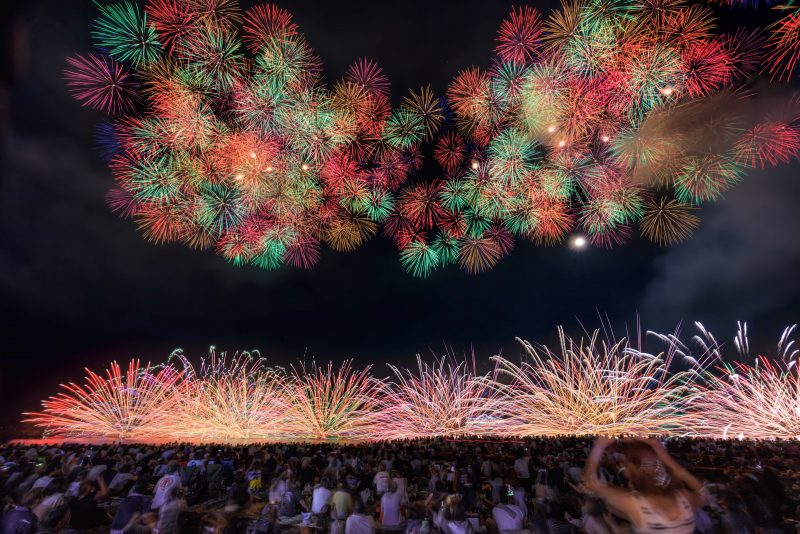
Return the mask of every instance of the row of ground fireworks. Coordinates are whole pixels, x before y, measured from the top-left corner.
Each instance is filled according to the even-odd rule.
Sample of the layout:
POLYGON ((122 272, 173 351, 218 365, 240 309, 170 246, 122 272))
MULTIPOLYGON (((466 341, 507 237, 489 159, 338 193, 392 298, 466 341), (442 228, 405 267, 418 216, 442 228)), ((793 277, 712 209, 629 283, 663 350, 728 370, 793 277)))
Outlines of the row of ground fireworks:
MULTIPOLYGON (((627 340, 602 340, 597 331, 578 340, 568 337, 559 329, 560 347, 555 351, 521 342, 527 354, 519 363, 494 356, 495 371, 485 374, 475 373, 475 365, 445 357, 428 364, 419 358, 416 370, 391 367, 393 379, 376 379, 369 367, 359 371, 346 364, 282 369, 269 367, 247 354, 230 359, 213 355, 198 370, 178 351, 167 364, 153 368, 131 361, 126 374, 115 362, 104 376, 89 372, 85 384, 64 384, 65 391, 43 402, 42 413, 27 414, 27 420, 44 429, 46 436, 80 440, 231 442, 274 442, 300 440, 346 440, 367 441, 431 437, 500 436, 542 436, 566 434, 657 434, 713 437, 800 439, 800 376, 795 362, 799 352, 790 338, 795 327, 785 330, 773 359, 760 357, 753 363, 724 364, 720 346, 713 336, 699 325, 700 333, 691 340, 697 354, 675 336, 647 333, 668 347, 662 354, 648 354, 627 340), (674 370, 679 359, 688 370, 674 370)), ((734 340, 741 359, 750 360, 745 325, 734 340)))
POLYGON ((286 264, 308 269, 318 261, 322 243, 337 251, 352 251, 380 231, 396 243, 404 267, 417 277, 454 263, 472 274, 491 268, 522 238, 544 245, 561 242, 573 229, 585 233, 592 244, 609 247, 623 243, 635 232, 661 245, 687 239, 698 225, 697 206, 715 200, 753 168, 788 163, 800 149, 800 109, 792 99, 758 113, 755 94, 740 89, 766 68, 777 75, 791 74, 797 52, 796 14, 789 9, 773 29, 716 34, 713 9, 676 0, 592 0, 566 3, 543 20, 533 7, 515 8, 501 26, 489 69, 471 68, 457 74, 444 98, 425 88, 410 93, 393 108, 387 78, 370 60, 358 60, 334 86, 324 85, 320 61, 286 10, 263 4, 241 14, 236 0, 148 0, 143 8, 126 1, 101 7, 92 34, 99 52, 68 58, 67 83, 77 100, 112 116, 98 131, 117 186, 108 195, 112 209, 135 220, 146 239, 214 250, 232 262, 274 269, 286 264), (424 143, 432 143, 437 177, 421 176, 424 143))

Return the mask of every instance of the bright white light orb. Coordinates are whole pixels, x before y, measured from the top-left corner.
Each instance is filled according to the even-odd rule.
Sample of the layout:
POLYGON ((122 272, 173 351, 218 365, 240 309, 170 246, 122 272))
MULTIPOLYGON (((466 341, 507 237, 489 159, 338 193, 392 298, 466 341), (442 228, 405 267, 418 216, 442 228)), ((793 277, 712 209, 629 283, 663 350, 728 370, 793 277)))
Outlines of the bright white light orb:
POLYGON ((577 236, 572 237, 570 241, 570 247, 577 250, 585 248, 588 244, 587 240, 584 236, 580 235, 575 235, 577 236))

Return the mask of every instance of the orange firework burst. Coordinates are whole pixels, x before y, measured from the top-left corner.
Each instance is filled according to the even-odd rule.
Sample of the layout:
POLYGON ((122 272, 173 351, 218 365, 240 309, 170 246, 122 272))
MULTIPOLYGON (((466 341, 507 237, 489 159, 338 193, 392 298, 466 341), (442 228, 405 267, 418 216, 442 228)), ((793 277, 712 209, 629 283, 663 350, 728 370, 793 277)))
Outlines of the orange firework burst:
POLYGON ((86 381, 83 386, 75 383, 61 384, 65 391, 42 402, 43 412, 27 413, 26 421, 44 429, 47 434, 83 439, 106 439, 122 441, 145 441, 166 437, 165 424, 173 417, 167 409, 181 392, 183 375, 169 365, 156 372, 151 371, 149 363, 143 368, 138 360, 131 360, 124 376, 118 362, 113 362, 103 377, 86 368, 86 381))
POLYGON ((640 226, 642 235, 661 246, 674 244, 688 239, 699 226, 700 218, 693 213, 696 208, 673 199, 662 197, 656 200, 649 200, 645 203, 644 212, 640 226))

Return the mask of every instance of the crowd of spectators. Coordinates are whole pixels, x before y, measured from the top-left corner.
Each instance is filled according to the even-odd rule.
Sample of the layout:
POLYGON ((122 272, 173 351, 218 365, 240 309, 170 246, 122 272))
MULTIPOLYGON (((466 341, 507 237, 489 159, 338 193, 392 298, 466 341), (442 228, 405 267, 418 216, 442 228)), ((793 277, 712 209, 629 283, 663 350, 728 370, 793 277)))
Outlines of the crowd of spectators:
POLYGON ((656 440, 622 440, 558 437, 508 441, 421 440, 371 444, 299 444, 230 446, 164 445, 8 445, 0 448, 0 495, 3 500, 0 534, 103 532, 133 534, 198 532, 228 534, 373 534, 377 532, 412 534, 529 534, 704 533, 800 533, 800 445, 795 442, 672 439, 663 444, 656 440))

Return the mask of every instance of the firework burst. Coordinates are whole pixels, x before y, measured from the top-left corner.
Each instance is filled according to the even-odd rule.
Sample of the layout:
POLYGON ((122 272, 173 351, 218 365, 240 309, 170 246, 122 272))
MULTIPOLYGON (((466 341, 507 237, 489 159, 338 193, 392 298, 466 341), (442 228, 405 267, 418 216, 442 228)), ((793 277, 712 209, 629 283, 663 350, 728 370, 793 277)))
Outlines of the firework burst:
POLYGON ((132 360, 124 374, 118 363, 113 362, 103 377, 86 368, 86 382, 82 385, 74 383, 62 384, 63 392, 42 402, 43 411, 26 414, 26 421, 44 429, 45 433, 81 440, 150 441, 172 436, 166 431, 166 426, 173 417, 168 408, 181 396, 183 375, 170 365, 153 372, 148 364, 142 368, 138 360, 132 360))
POLYGON ((398 109, 391 110, 387 80, 375 63, 361 59, 348 70, 346 78, 330 87, 322 83, 321 63, 288 12, 273 5, 259 5, 241 15, 236 0, 148 0, 142 12, 137 4, 125 1, 101 7, 92 33, 99 53, 71 57, 64 75, 71 93, 83 104, 118 116, 110 123, 106 137, 114 139, 110 165, 119 189, 111 196, 114 209, 132 217, 146 238, 157 243, 182 242, 194 248, 214 250, 236 265, 251 264, 264 269, 276 269, 286 264, 306 269, 316 264, 322 244, 339 251, 352 251, 373 236, 392 208, 393 190, 399 190, 410 174, 419 169, 419 144, 437 132, 443 117, 443 105, 428 87, 409 94, 398 109))
POLYGON ((325 367, 320 367, 314 362, 308 370, 304 365, 294 368, 287 382, 286 389, 290 404, 286 414, 286 427, 295 439, 320 440, 359 440, 368 438, 370 425, 375 409, 375 400, 383 388, 383 382, 375 379, 369 373, 370 367, 360 370, 354 370, 350 361, 345 361, 335 372, 332 361, 325 367))
POLYGON ((206 442, 241 441, 245 442, 286 440, 292 437, 283 424, 289 405, 285 398, 285 376, 281 371, 266 367, 262 359, 247 352, 236 354, 229 358, 225 353, 218 357, 213 347, 209 356, 197 371, 180 351, 172 354, 183 362, 188 389, 174 408, 176 413, 167 429, 169 435, 193 442, 206 442))
POLYGON ((500 375, 509 378, 508 383, 494 382, 494 387, 503 394, 506 405, 504 428, 507 435, 601 434, 606 435, 671 433, 678 431, 681 418, 680 406, 687 400, 681 383, 684 373, 668 374, 672 353, 654 355, 646 353, 630 345, 627 340, 601 341, 599 331, 592 332, 588 337, 577 340, 569 337, 559 328, 560 352, 556 353, 545 347, 538 348, 519 339, 528 357, 518 364, 502 357, 495 357, 500 375))
POLYGON ((653 334, 670 345, 692 367, 695 374, 692 385, 698 392, 688 407, 687 416, 681 423, 689 434, 711 438, 766 439, 800 439, 800 377, 797 362, 800 353, 793 338, 797 331, 797 325, 786 328, 780 337, 775 355, 770 358, 763 356, 751 357, 746 323, 741 323, 733 342, 735 357, 725 356, 726 348, 701 323, 695 323, 699 333, 692 338, 693 351, 676 336, 653 334))
POLYGON ((690 206, 673 199, 662 197, 656 200, 651 200, 646 203, 640 227, 643 236, 660 245, 668 245, 687 240, 698 227, 700 218, 693 213, 694 209, 690 206))
POLYGON ((487 435, 496 435, 502 422, 498 417, 499 399, 497 392, 486 385, 492 375, 477 375, 474 360, 470 366, 466 361, 458 362, 451 357, 436 358, 432 363, 424 362, 418 354, 416 370, 403 369, 390 365, 396 379, 388 384, 376 412, 376 421, 373 427, 373 435, 379 439, 412 439, 438 437, 453 437, 487 435))
POLYGON ((576 225, 595 245, 610 247, 623 244, 637 231, 664 246, 689 237, 697 221, 681 207, 716 201, 751 168, 784 164, 797 157, 800 141, 797 118, 744 117, 738 112, 753 96, 738 89, 761 69, 785 79, 794 71, 798 55, 798 14, 792 5, 780 6, 781 18, 765 32, 748 29, 722 34, 710 7, 662 0, 571 0, 545 17, 529 6, 512 9, 499 28, 494 55, 486 68, 470 67, 456 74, 443 98, 426 86, 408 93, 393 109, 388 80, 374 61, 359 59, 349 67, 343 80, 325 85, 321 61, 287 11, 267 3, 241 13, 236 0, 147 0, 144 6, 125 0, 100 8, 92 33, 98 51, 69 58, 65 74, 68 89, 81 104, 114 115, 101 140, 117 185, 109 196, 111 208, 134 221, 146 239, 159 243, 180 242, 194 248, 213 251, 235 264, 274 270, 286 265, 307 269, 317 264, 324 246, 336 251, 353 251, 380 232, 396 242, 403 267, 414 276, 429 277, 437 269, 454 264, 472 275, 494 267, 511 249, 517 237, 542 245, 560 244, 576 225), (421 175, 427 142, 444 176, 427 181, 421 175), (663 197, 678 200, 659 204, 646 200, 663 197), (507 229, 512 237, 489 229, 507 229))

